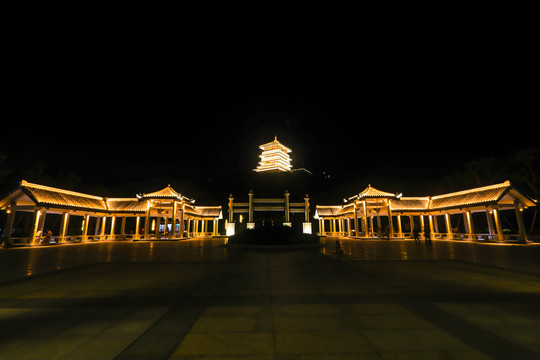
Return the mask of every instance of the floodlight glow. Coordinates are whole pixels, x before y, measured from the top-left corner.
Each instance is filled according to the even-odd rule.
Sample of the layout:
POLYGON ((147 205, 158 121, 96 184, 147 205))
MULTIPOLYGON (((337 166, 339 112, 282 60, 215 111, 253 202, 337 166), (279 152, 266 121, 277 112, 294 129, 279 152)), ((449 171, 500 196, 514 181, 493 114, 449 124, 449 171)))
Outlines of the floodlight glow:
POLYGON ((280 143, 277 139, 277 137, 275 137, 274 141, 266 144, 260 145, 259 148, 264 151, 259 156, 261 159, 258 166, 253 171, 259 172, 270 171, 277 171, 290 172, 292 168, 291 162, 292 160, 288 154, 293 151, 292 150, 280 143))

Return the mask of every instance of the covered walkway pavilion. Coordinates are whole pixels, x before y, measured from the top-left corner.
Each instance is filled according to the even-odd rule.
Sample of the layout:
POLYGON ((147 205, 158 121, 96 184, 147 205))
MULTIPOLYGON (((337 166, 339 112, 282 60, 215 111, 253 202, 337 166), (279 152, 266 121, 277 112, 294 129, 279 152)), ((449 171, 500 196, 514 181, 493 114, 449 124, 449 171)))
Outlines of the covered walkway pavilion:
POLYGON ((536 206, 536 201, 517 190, 510 182, 506 182, 442 195, 421 197, 404 197, 400 194, 385 192, 374 188, 370 185, 363 191, 347 199, 347 204, 335 206, 317 206, 315 218, 319 220, 319 234, 325 236, 344 236, 360 238, 410 238, 416 226, 423 237, 429 231, 431 238, 446 239, 505 241, 527 242, 527 235, 522 213, 524 209, 536 206), (514 234, 504 234, 501 211, 512 211, 516 221, 518 231, 514 234), (480 215, 485 217, 485 231, 481 232, 476 230, 473 214, 476 220, 480 215))
POLYGON ((23 244, 34 245, 38 243, 38 230, 53 230, 52 241, 56 243, 79 241, 177 239, 199 236, 218 236, 218 220, 222 218, 221 206, 195 206, 193 200, 175 191, 170 185, 158 191, 145 194, 139 194, 134 198, 109 198, 81 193, 28 182, 23 180, 18 188, 0 201, 0 209, 8 213, 5 229, 5 235, 12 244, 23 244))

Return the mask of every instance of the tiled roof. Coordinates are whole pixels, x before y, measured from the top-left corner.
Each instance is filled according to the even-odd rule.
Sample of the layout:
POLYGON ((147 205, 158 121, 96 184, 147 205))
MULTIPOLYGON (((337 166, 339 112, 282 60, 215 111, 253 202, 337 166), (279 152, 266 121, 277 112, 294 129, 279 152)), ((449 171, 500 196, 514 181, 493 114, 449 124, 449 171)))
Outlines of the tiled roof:
POLYGON ((169 185, 168 186, 162 189, 155 192, 150 193, 141 195, 141 198, 145 199, 154 198, 163 198, 180 199, 181 195, 177 192, 169 185))
POLYGON ((429 197, 403 197, 398 200, 392 200, 390 204, 391 209, 395 211, 403 211, 420 210, 424 210, 428 209, 429 203, 429 197))
POLYGON ((107 199, 107 204, 110 211, 117 212, 145 212, 147 206, 146 202, 142 202, 135 198, 134 199, 130 198, 117 198, 113 199, 109 198, 111 199, 107 199))
MULTIPOLYGON (((507 197, 519 199, 525 206, 536 206, 535 201, 522 194, 512 187, 510 180, 506 182, 452 193, 429 197, 402 197, 388 193, 382 192, 370 186, 360 194, 359 199, 374 197, 384 197, 388 195, 394 196, 389 202, 390 208, 394 211, 435 211, 456 208, 464 208, 482 205, 496 204, 507 197)), ((350 212, 344 208, 348 205, 344 206, 317 206, 317 211, 318 215, 331 217, 350 212)))
POLYGON ((288 153, 292 152, 292 150, 278 141, 277 138, 277 136, 275 136, 275 139, 271 142, 263 144, 258 147, 263 150, 264 150, 269 147, 276 146, 281 149, 288 153))
POLYGON ((30 183, 24 180, 21 183, 20 188, 34 201, 39 205, 48 205, 82 209, 99 210, 107 210, 106 203, 102 197, 95 196, 47 186, 30 183))
POLYGON ((509 181, 503 183, 477 188, 431 197, 430 210, 471 206, 475 205, 493 203, 497 202, 511 186, 509 181))
POLYGON ((396 198, 396 194, 385 192, 374 188, 369 185, 368 186, 364 191, 362 191, 359 195, 360 198, 396 198))
POLYGON ((217 207, 196 207, 196 208, 201 216, 208 217, 217 217, 221 216, 221 206, 217 207))
POLYGON ((333 206, 317 205, 316 208, 317 215, 322 216, 337 216, 342 215, 346 213, 353 212, 352 206, 346 205, 348 206, 333 206))

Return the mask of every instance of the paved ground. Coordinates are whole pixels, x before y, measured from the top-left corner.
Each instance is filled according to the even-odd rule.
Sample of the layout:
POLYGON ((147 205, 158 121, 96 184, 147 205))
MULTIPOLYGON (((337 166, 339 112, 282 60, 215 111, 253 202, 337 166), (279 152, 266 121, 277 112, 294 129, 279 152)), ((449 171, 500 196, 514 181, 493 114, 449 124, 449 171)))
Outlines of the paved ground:
POLYGON ((319 250, 280 252, 231 251, 219 246, 224 240, 193 240, 177 242, 101 243, 51 247, 0 250, 0 358, 6 359, 403 359, 540 359, 540 246, 508 246, 436 241, 430 248, 410 241, 373 241, 341 239, 346 254, 337 258, 333 252, 334 239, 324 239, 328 246, 319 250))

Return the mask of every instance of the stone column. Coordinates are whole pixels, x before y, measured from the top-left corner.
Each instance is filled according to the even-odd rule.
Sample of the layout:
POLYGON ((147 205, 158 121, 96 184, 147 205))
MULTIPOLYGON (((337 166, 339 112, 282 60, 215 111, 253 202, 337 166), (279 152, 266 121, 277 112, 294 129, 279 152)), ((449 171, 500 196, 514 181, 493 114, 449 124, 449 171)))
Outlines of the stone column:
POLYGON ((185 207, 183 203, 182 202, 179 217, 179 225, 180 223, 179 234, 180 238, 183 238, 184 236, 184 215, 185 207))
POLYGON ((234 207, 233 203, 234 199, 232 194, 230 194, 229 201, 229 207, 228 211, 229 213, 229 223, 233 223, 233 212, 234 207))
POLYGON ((4 237, 5 235, 5 240, 10 241, 16 212, 13 208, 9 208, 11 209, 8 209, 8 215, 6 223, 5 232, 4 237))
POLYGON ((87 239, 88 226, 89 226, 90 215, 85 215, 84 219, 83 228, 82 241, 86 241, 87 239))
POLYGON ((62 221, 60 230, 59 239, 62 242, 64 242, 67 231, 69 220, 69 213, 65 212, 62 216, 62 221))
POLYGON ((29 241, 30 244, 36 244, 36 234, 39 228, 39 226, 40 218, 42 214, 42 210, 40 209, 36 209, 34 210, 33 221, 33 225, 32 230, 29 241))
POLYGON ((111 239, 114 239, 115 233, 116 216, 112 216, 112 220, 111 224, 110 235, 111 239))
POLYGON ((101 230, 100 235, 100 240, 102 240, 106 238, 106 233, 105 235, 106 227, 107 218, 108 217, 104 216, 102 218, 101 230))
POLYGON ((145 215, 144 236, 144 239, 149 239, 150 227, 150 205, 151 205, 147 199, 148 203, 147 209, 145 215))
POLYGON ((304 210, 305 214, 305 223, 310 222, 309 215, 310 210, 309 207, 309 198, 308 194, 305 194, 304 202, 305 202, 304 210))
POLYGON ((502 242, 503 240, 504 242, 504 235, 500 217, 499 210, 500 209, 493 209, 493 213, 496 227, 497 236, 497 240, 502 242))
POLYGON ((125 235, 126 218, 127 218, 126 216, 122 216, 121 221, 121 235, 125 235))
POLYGON ((137 215, 136 220, 135 235, 134 239, 138 239, 139 238, 140 226, 140 218, 142 217, 138 216, 137 215))
POLYGON ((284 199, 285 203, 284 204, 285 216, 285 220, 284 222, 290 225, 290 212, 289 199, 290 195, 288 191, 286 190, 284 194, 284 199))
POLYGON ((367 205, 365 200, 363 203, 363 212, 364 212, 363 216, 363 220, 362 224, 364 232, 364 237, 367 238, 369 237, 369 231, 367 217, 367 205))
POLYGON ((358 214, 358 209, 356 201, 355 200, 354 207, 354 223, 355 233, 355 237, 359 237, 359 231, 358 214))
POLYGON ((175 201, 173 202, 172 217, 172 225, 171 238, 175 238, 176 236, 176 224, 178 207, 178 203, 175 201))
POLYGON ((392 217, 391 204, 390 200, 388 200, 388 206, 387 206, 389 225, 389 238, 395 237, 394 236, 394 230, 392 217))
POLYGON ((472 219, 472 215, 471 211, 466 211, 465 214, 466 225, 468 234, 470 239, 473 240, 475 239, 474 230, 474 225, 472 219))
POLYGON ((447 236, 448 239, 452 239, 452 231, 450 214, 446 213, 445 214, 445 224, 446 228, 447 236))
POLYGON ((489 209, 486 209, 486 218, 488 227, 488 231, 489 235, 493 235, 494 234, 493 225, 492 217, 491 212, 489 209))
POLYGON ((402 228, 401 219, 401 215, 397 215, 398 231, 398 237, 403 237, 402 228))
POLYGON ((515 211, 517 219, 519 230, 519 242, 522 243, 526 243, 528 239, 527 238, 526 230, 523 218, 522 212, 522 208, 520 203, 518 200, 514 200, 515 211))

